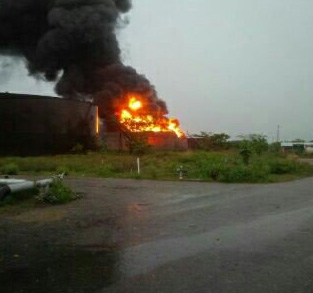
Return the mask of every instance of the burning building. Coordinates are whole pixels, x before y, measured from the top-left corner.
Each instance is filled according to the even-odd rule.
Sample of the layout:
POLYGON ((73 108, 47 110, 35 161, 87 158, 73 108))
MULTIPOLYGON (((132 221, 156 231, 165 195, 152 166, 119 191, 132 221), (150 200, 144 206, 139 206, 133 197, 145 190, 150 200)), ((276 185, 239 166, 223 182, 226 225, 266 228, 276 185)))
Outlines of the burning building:
POLYGON ((162 116, 160 121, 154 121, 143 112, 139 115, 139 103, 133 110, 125 108, 108 119, 100 121, 97 106, 91 103, 74 100, 50 97, 4 93, 0 94, 0 131, 1 135, 0 150, 0 155, 37 155, 42 154, 65 153, 71 151, 78 143, 89 149, 95 148, 96 139, 103 139, 108 148, 112 150, 126 150, 133 139, 146 139, 148 144, 159 149, 175 150, 186 148, 186 140, 182 138, 183 134, 178 128, 175 133, 174 121, 162 116), (123 115, 124 111, 130 111, 129 114, 136 116, 126 119, 123 115))
POLYGON ((129 144, 137 140, 145 140, 147 144, 157 149, 176 150, 183 150, 187 149, 187 142, 184 134, 179 125, 179 121, 176 119, 169 119, 162 110, 156 111, 150 108, 146 98, 135 94, 128 94, 124 99, 116 103, 114 115, 108 113, 105 120, 105 126, 104 139, 108 148, 116 150, 121 150, 129 148, 129 144))
MULTIPOLYGON (((106 133, 126 133, 130 134, 137 133, 155 134, 155 138, 149 140, 157 145, 161 145, 161 141, 183 139, 184 135, 180 129, 178 120, 167 118, 168 110, 165 102, 159 98, 154 87, 145 76, 140 74, 134 69, 123 64, 121 58, 121 53, 115 32, 125 25, 125 13, 131 9, 131 0, 0 0, 0 54, 17 58, 23 58, 31 76, 49 81, 55 81, 55 91, 62 99, 54 103, 63 103, 64 109, 68 110, 71 116, 76 117, 69 105, 73 105, 73 109, 80 109, 80 105, 84 105, 79 100, 93 101, 94 109, 98 106, 99 116, 104 122, 106 133)), ((52 103, 52 100, 44 102, 40 99, 36 99, 31 102, 52 103)), ((17 111, 15 115, 24 115, 17 111)))

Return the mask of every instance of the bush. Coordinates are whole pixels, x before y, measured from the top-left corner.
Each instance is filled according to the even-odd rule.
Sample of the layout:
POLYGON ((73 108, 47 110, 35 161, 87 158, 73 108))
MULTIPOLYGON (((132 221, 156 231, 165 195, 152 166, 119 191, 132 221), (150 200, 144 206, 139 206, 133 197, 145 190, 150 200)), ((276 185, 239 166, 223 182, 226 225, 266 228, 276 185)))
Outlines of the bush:
POLYGON ((244 165, 248 166, 250 163, 250 159, 252 152, 249 148, 244 148, 246 149, 242 149, 239 154, 241 155, 244 165))
POLYGON ((19 168, 17 164, 14 163, 10 163, 5 165, 1 168, 1 172, 6 175, 18 175, 19 173, 19 168))
POLYGON ((46 202, 53 204, 61 204, 69 202, 77 198, 76 194, 69 188, 64 185, 62 181, 58 180, 55 180, 50 186, 47 192, 46 192, 42 195, 38 197, 38 200, 46 202))
POLYGON ((268 180, 269 172, 270 174, 269 169, 266 165, 261 165, 256 164, 247 166, 243 165, 240 165, 225 169, 223 173, 222 174, 221 181, 228 182, 264 182, 268 180))
POLYGON ((275 142, 269 145, 269 152, 276 154, 278 154, 282 152, 281 143, 279 142, 275 142))
POLYGON ((270 162, 270 170, 271 174, 286 174, 295 172, 297 169, 297 163, 293 161, 287 160, 277 160, 270 162))
POLYGON ((258 134, 252 134, 248 135, 242 135, 238 137, 241 137, 243 139, 240 144, 241 145, 241 149, 248 149, 252 152, 255 153, 260 156, 262 153, 268 151, 268 144, 266 138, 266 136, 258 134))

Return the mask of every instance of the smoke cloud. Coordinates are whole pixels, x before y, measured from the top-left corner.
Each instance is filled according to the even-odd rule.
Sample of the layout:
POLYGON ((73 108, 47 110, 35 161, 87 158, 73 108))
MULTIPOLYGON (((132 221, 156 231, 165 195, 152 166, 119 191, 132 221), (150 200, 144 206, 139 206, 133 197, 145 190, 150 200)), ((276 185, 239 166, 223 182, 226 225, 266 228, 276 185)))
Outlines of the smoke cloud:
POLYGON ((155 90, 146 77, 137 73, 135 69, 122 65, 119 45, 115 32, 122 23, 122 15, 131 9, 131 0, 0 0, 0 55, 20 56, 24 57, 27 63, 27 68, 32 76, 42 76, 48 81, 56 81, 55 89, 58 95, 68 98, 74 98, 91 96, 100 107, 102 113, 113 110, 116 101, 129 92, 144 94, 148 99, 151 110, 161 111, 166 114, 167 110, 164 102, 158 98, 155 90))

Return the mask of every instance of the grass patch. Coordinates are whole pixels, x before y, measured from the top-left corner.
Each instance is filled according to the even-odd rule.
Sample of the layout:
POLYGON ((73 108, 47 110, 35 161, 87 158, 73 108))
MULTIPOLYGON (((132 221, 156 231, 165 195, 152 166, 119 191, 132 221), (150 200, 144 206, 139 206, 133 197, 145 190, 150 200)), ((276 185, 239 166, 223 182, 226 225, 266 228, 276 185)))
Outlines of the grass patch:
POLYGON ((277 155, 269 154, 264 154, 260 156, 254 155, 250 157, 250 163, 247 167, 238 153, 233 151, 215 152, 196 151, 192 152, 166 152, 162 151, 147 154, 140 156, 141 166, 141 173, 139 177, 137 173, 136 156, 125 153, 120 154, 114 153, 92 153, 84 155, 77 155, 79 154, 54 156, 21 158, 15 157, 0 158, 0 169, 2 172, 3 166, 13 165, 22 174, 43 175, 60 173, 64 172, 73 176, 80 176, 109 178, 136 178, 145 179, 178 180, 179 176, 177 170, 178 166, 182 166, 186 174, 185 178, 188 179, 223 182, 263 182, 284 181, 288 178, 299 178, 313 175, 313 166, 300 162, 295 158, 282 157, 277 155))
POLYGON ((4 164, 1 168, 1 173, 7 175, 18 175, 20 171, 18 165, 14 163, 6 163, 8 164, 4 164))

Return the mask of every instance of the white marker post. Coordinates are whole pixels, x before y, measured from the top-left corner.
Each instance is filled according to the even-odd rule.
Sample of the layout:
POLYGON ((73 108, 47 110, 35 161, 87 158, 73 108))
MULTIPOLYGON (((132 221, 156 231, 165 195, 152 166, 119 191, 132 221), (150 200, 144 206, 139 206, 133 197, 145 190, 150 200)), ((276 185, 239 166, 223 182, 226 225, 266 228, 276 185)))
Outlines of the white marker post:
POLYGON ((138 156, 137 161, 138 175, 140 175, 140 170, 141 172, 140 167, 140 159, 138 156))

